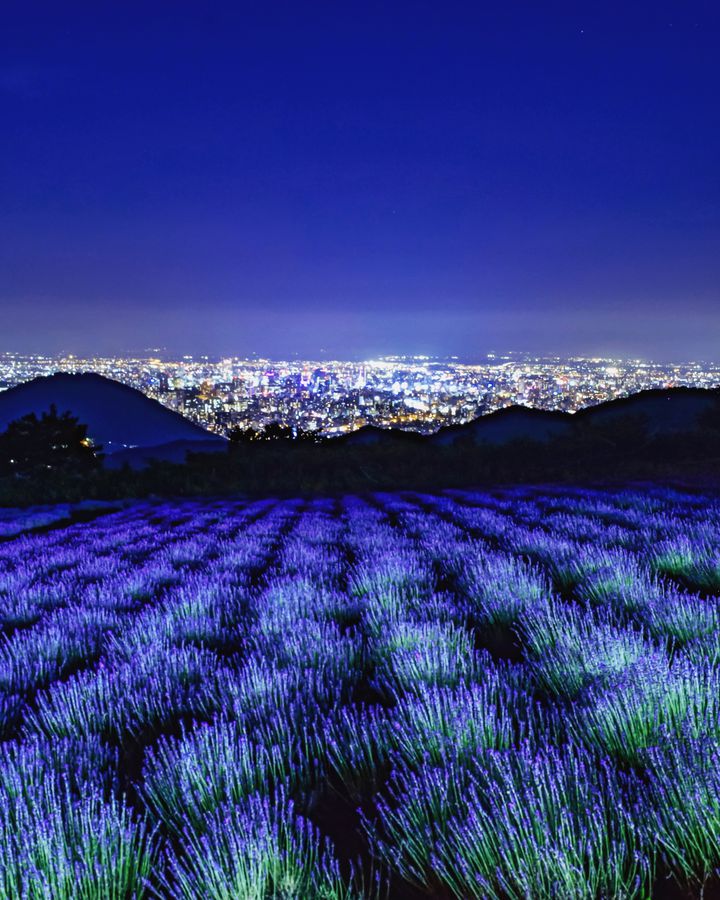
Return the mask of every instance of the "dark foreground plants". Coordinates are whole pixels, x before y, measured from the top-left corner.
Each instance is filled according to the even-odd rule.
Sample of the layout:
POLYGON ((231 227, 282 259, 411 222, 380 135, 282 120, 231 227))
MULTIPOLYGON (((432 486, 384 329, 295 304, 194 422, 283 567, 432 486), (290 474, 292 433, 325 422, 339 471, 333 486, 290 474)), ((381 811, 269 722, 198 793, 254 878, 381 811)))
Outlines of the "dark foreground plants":
POLYGON ((33 535, 8 527, 0 564, 0 900, 196 900, 418 900, 424 896, 441 900, 577 900, 717 897, 720 866, 720 644, 714 549, 720 545, 720 502, 712 496, 651 487, 594 491, 558 486, 477 492, 377 494, 336 499, 139 503, 88 522, 33 535))

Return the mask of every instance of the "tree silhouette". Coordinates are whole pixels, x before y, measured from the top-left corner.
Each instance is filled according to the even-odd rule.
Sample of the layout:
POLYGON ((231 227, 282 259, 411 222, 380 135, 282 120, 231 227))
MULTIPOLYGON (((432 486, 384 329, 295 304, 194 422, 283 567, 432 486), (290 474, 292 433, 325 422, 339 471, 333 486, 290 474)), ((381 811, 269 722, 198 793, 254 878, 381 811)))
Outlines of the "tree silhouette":
POLYGON ((6 431, 0 435, 0 474, 13 474, 25 476, 46 472, 83 474, 100 468, 102 464, 101 446, 96 446, 87 436, 87 427, 68 411, 59 415, 53 403, 48 411, 41 414, 40 418, 33 412, 10 423, 6 431))
POLYGON ((306 441, 319 442, 317 436, 312 433, 294 429, 289 426, 274 421, 259 429, 242 429, 236 426, 229 432, 230 450, 244 444, 265 441, 306 441))

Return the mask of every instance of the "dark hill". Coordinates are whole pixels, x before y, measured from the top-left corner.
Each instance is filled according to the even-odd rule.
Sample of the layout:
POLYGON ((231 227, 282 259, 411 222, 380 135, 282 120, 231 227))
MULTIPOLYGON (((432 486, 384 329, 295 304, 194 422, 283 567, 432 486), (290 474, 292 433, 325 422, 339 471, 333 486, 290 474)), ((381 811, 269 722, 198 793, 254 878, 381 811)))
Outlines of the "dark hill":
POLYGON ((641 416, 646 418, 649 436, 659 436, 692 431, 698 426, 700 417, 711 410, 720 401, 720 389, 709 389, 682 387, 646 390, 630 396, 609 401, 578 411, 573 418, 579 421, 588 422, 595 425, 610 425, 623 417, 641 416))
POLYGON ((556 411, 546 411, 516 405, 487 414, 465 424, 442 428, 427 440, 437 446, 452 446, 459 440, 470 443, 500 445, 516 440, 547 442, 552 439, 569 435, 588 426, 609 426, 627 417, 644 419, 649 437, 654 437, 692 431, 698 426, 700 417, 711 409, 720 400, 720 389, 678 388, 644 390, 628 397, 615 399, 582 409, 573 414, 556 411))
POLYGON ((573 417, 567 413, 542 410, 515 405, 485 415, 463 425, 449 426, 442 428, 428 439, 431 444, 438 446, 448 446, 460 441, 474 443, 485 443, 498 445, 517 440, 545 441, 568 434, 572 428, 573 417))
POLYGON ((700 481, 717 478, 720 467, 720 390, 684 389, 653 390, 598 405, 573 414, 512 407, 481 417, 467 424, 443 429, 430 437, 401 431, 367 428, 341 438, 319 442, 286 440, 237 441, 229 445, 133 390, 96 376, 60 376, 34 381, 0 395, 0 425, 33 409, 41 411, 54 402, 60 411, 69 409, 89 425, 91 435, 117 453, 108 457, 105 468, 85 479, 58 478, 54 473, 34 481, 0 477, 0 502, 9 505, 74 501, 89 497, 99 498, 238 493, 256 496, 336 494, 384 490, 436 490, 482 484, 666 479, 700 481))
POLYGON ((32 412, 39 415, 54 404, 61 413, 68 410, 88 426, 88 437, 103 445, 106 455, 138 446, 157 449, 159 445, 184 441, 205 446, 226 446, 225 439, 211 433, 133 388, 96 374, 71 374, 60 373, 47 377, 40 377, 0 393, 0 432, 4 431, 10 422, 32 412))
POLYGON ((459 443, 498 446, 515 441, 547 442, 557 438, 566 437, 581 430, 587 425, 608 426, 627 417, 641 417, 646 423, 648 436, 654 437, 692 431, 697 427, 699 418, 720 400, 720 389, 678 388, 652 389, 584 408, 573 414, 559 411, 551 411, 515 405, 492 412, 460 425, 445 426, 430 436, 423 437, 414 432, 397 429, 366 426, 345 436, 334 439, 333 443, 356 447, 402 446, 412 441, 420 441, 428 446, 449 447, 459 443))
POLYGON ((498 445, 515 440, 545 441, 569 433, 572 425, 572 416, 567 413, 547 411, 515 405, 479 417, 467 423, 443 427, 431 435, 422 435, 409 430, 392 428, 383 428, 369 425, 347 435, 333 439, 333 443, 353 447, 390 446, 400 446, 417 443, 433 446, 451 446, 458 441, 465 443, 485 443, 498 445))
POLYGON ((464 424, 443 427, 432 435, 422 438, 412 432, 368 426, 336 440, 350 446, 366 446, 397 445, 412 439, 419 439, 429 446, 449 447, 459 443, 498 446, 515 441, 547 442, 554 439, 568 436, 588 426, 608 426, 627 417, 641 417, 646 423, 648 436, 654 437, 692 431, 697 427, 699 418, 716 404, 720 398, 720 389, 678 388, 645 390, 624 398, 620 398, 582 409, 574 414, 558 411, 550 411, 515 405, 486 414, 464 424))
POLYGON ((334 444, 354 447, 373 446, 385 444, 402 445, 411 442, 423 442, 427 439, 419 433, 409 430, 379 427, 367 425, 346 435, 333 439, 334 444))

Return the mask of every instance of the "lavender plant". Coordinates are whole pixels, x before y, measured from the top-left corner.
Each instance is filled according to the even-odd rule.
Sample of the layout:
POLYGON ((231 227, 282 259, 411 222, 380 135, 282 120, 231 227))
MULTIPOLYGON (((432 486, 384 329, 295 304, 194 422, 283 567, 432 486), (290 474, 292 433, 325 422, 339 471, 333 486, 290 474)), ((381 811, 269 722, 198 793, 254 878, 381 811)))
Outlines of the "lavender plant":
POLYGON ((188 832, 178 852, 170 851, 169 858, 170 877, 165 887, 174 897, 192 899, 202 897, 208 900, 229 900, 242 897, 248 900, 311 897, 326 900, 363 900, 374 896, 374 891, 367 892, 360 879, 344 878, 332 847, 307 820, 296 814, 293 802, 281 793, 273 802, 266 797, 252 796, 243 803, 224 807, 208 819, 205 830, 201 836, 188 832))

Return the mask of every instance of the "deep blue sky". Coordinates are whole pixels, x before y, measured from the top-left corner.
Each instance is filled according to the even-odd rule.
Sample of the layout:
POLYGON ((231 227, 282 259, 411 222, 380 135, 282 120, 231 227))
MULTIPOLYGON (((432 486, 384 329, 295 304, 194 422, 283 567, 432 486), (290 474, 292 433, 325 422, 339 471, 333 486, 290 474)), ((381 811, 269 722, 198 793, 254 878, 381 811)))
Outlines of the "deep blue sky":
POLYGON ((468 356, 501 349, 679 358, 720 357, 720 16, 714 3, 584 3, 322 2, 44 2, 4 0, 0 19, 0 350, 112 351, 162 345, 171 351, 352 356, 391 352, 427 352, 468 356))

